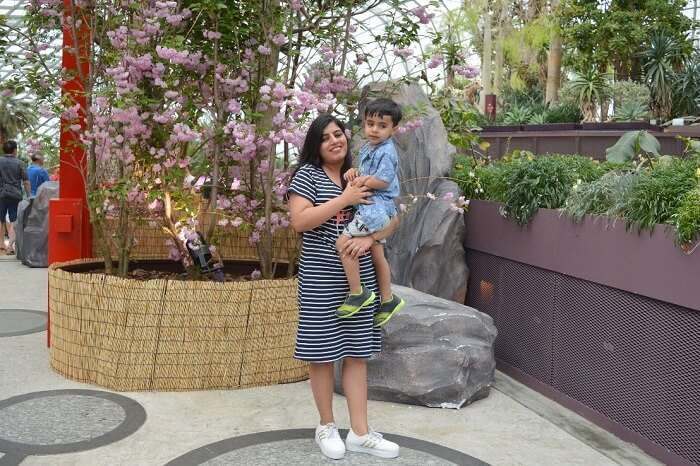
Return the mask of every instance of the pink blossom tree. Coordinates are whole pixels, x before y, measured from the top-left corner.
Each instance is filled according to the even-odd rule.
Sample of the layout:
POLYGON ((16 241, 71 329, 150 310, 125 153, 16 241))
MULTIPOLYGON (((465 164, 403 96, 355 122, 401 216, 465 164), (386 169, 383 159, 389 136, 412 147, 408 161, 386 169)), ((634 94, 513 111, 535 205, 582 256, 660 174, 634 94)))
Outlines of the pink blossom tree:
POLYGON ((63 0, 31 0, 26 31, 10 30, 30 51, 16 81, 35 91, 42 104, 69 123, 89 157, 85 175, 91 221, 108 273, 127 274, 135 226, 144 221, 157 225, 167 234, 171 259, 180 260, 194 278, 198 273, 187 252, 186 243, 199 232, 213 245, 225 227, 243 229, 259 253, 261 277, 270 278, 276 274, 276 259, 273 254, 273 235, 290 224, 283 201, 294 156, 303 142, 307 124, 320 112, 336 112, 356 121, 359 84, 369 76, 377 80, 377 64, 369 65, 372 53, 392 53, 397 60, 410 61, 417 75, 440 60, 439 56, 425 57, 412 51, 423 23, 429 23, 432 14, 424 9, 396 12, 395 20, 371 44, 361 43, 356 34, 364 16, 382 2, 374 1, 303 2, 298 0, 262 0, 224 4, 214 1, 74 0, 75 16, 65 14, 63 0), (72 35, 85 23, 90 25, 92 47, 88 74, 81 77, 89 104, 86 108, 51 91, 71 77, 64 70, 52 71, 41 48, 58 37, 59 30, 72 35))

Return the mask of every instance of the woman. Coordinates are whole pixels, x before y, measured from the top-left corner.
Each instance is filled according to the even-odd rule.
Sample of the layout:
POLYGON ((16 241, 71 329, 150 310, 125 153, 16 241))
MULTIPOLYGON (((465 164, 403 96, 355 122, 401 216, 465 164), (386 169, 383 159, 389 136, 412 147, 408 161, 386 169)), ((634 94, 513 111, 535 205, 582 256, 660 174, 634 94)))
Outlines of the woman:
MULTIPOLYGON (((302 252, 299 261, 299 324, 294 358, 310 362, 310 381, 320 420, 315 439, 323 454, 334 459, 342 459, 346 450, 363 452, 386 458, 398 457, 399 446, 368 428, 367 413, 367 358, 381 350, 381 330, 373 327, 373 316, 378 303, 363 309, 351 318, 338 319, 335 311, 343 302, 349 290, 346 276, 335 246, 337 239, 352 216, 352 205, 370 202, 365 199, 372 193, 366 188, 344 183, 343 175, 352 165, 348 141, 343 123, 329 115, 320 115, 310 126, 300 156, 299 165, 292 178, 289 190, 289 208, 292 226, 296 232, 303 232, 302 252), (332 409, 334 382, 333 363, 342 359, 342 386, 347 399, 351 428, 344 444, 335 425, 332 409)), ((371 256, 367 253, 373 242, 389 235, 390 231, 369 237, 353 238, 342 252, 360 258, 360 273, 363 284, 376 292, 377 284, 371 256)))

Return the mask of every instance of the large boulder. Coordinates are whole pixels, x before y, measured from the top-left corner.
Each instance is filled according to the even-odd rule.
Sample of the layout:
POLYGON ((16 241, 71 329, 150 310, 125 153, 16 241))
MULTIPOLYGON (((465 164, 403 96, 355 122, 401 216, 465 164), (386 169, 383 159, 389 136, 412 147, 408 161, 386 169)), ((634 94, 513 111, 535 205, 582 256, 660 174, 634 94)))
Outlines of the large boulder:
MULTIPOLYGON (((446 131, 439 114, 432 106, 428 98, 417 84, 408 85, 391 82, 371 84, 363 90, 365 97, 359 106, 361 115, 368 96, 375 97, 381 95, 389 96, 404 107, 420 108, 423 115, 421 127, 395 137, 400 157, 400 176, 402 202, 408 204, 407 199, 412 194, 420 197, 403 217, 398 231, 387 240, 386 251, 391 266, 393 282, 461 303, 466 301, 468 271, 463 243, 464 223, 461 213, 451 210, 449 202, 428 200, 425 196, 428 192, 441 197, 450 192, 455 199, 462 195, 456 183, 445 178, 451 173, 455 149, 448 141, 446 131)), ((357 138, 352 145, 357 149, 363 140, 357 138)))
MULTIPOLYGON (((405 299, 407 305, 384 326, 384 340, 382 352, 368 361, 368 399, 421 405, 431 407, 458 408, 488 395, 495 371, 494 342, 497 332, 491 317, 469 307, 402 286, 394 286, 394 291, 405 299)), ((336 391, 343 393, 340 381, 341 363, 336 364, 336 391)))

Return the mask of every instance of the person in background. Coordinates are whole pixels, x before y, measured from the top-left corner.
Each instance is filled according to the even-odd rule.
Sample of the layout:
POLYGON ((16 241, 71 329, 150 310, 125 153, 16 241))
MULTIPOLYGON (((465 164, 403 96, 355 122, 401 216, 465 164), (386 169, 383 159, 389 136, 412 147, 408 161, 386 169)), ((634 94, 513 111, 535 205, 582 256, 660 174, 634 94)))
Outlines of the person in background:
POLYGON ((51 170, 52 172, 50 176, 50 181, 59 181, 60 175, 60 169, 59 165, 57 165, 51 170))
POLYGON ((4 237, 7 230, 9 241, 9 245, 6 252, 11 255, 14 254, 14 243, 15 237, 13 225, 17 218, 17 206, 23 197, 22 190, 23 186, 27 196, 31 193, 31 189, 24 163, 17 159, 17 143, 13 140, 7 140, 2 147, 3 154, 0 158, 0 237, 2 240, 0 243, 0 249, 5 249, 4 237), (6 221, 6 216, 9 221, 6 221))
POLYGON ((49 173, 43 168, 44 163, 43 156, 36 154, 31 156, 32 164, 31 163, 27 170, 27 174, 31 185, 31 196, 34 197, 40 185, 49 180, 49 173))

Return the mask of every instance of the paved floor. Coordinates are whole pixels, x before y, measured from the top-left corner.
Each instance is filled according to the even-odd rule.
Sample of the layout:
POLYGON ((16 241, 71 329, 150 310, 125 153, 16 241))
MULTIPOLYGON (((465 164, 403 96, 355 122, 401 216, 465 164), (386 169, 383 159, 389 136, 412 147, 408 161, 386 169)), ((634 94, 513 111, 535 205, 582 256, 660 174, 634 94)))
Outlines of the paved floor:
MULTIPOLYGON (((659 465, 641 452, 500 373, 489 397, 460 410, 445 410, 370 401, 370 417, 373 427, 402 444, 403 457, 397 461, 379 460, 359 454, 348 454, 343 461, 331 461, 320 456, 309 435, 317 420, 308 382, 241 390, 155 393, 151 392, 112 393, 99 387, 70 381, 50 370, 42 314, 46 309, 47 270, 29 269, 7 256, 0 258, 0 465, 90 466, 235 465, 458 465, 463 466, 489 464, 495 466, 526 465, 659 465)), ((336 420, 341 427, 349 426, 343 396, 335 397, 336 420)))

